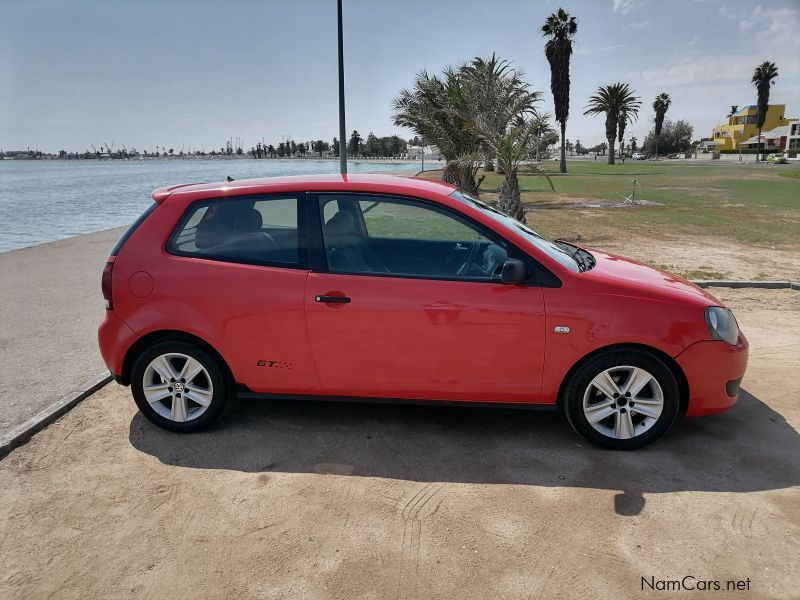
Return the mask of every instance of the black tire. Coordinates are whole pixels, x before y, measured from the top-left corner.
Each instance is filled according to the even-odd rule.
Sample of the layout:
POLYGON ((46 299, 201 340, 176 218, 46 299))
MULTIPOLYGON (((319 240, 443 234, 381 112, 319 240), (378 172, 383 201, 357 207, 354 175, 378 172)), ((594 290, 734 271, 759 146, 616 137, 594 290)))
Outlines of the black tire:
POLYGON ((175 432, 184 433, 196 431, 209 426, 221 417, 227 405, 232 389, 227 376, 217 359, 201 348, 191 343, 175 340, 170 340, 158 342, 140 354, 133 366, 131 374, 131 388, 134 399, 139 409, 146 418, 160 427, 175 432), (171 353, 176 353, 188 356, 199 362, 207 372, 213 386, 211 400, 204 412, 195 418, 182 422, 175 421, 158 414, 145 397, 144 388, 145 371, 150 363, 159 356, 171 353))
POLYGON ((663 435, 674 423, 679 413, 679 390, 677 382, 672 372, 662 360, 647 351, 632 349, 622 349, 603 352, 591 358, 579 366, 572 374, 564 387, 561 399, 561 407, 570 424, 576 432, 594 444, 613 450, 633 450, 651 443, 663 435), (591 425, 584 412, 583 405, 584 395, 595 377, 610 368, 628 366, 644 369, 649 372, 660 386, 664 398, 661 413, 652 425, 642 433, 626 439, 619 439, 603 434, 591 425))

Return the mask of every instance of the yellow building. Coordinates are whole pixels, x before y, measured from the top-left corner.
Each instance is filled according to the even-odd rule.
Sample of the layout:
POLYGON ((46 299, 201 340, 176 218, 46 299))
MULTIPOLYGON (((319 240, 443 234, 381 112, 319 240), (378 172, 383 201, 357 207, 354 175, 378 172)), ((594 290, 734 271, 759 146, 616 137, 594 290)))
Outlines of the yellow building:
MULTIPOLYGON (((712 138, 715 150, 731 150, 736 149, 738 144, 758 134, 757 119, 757 105, 748 105, 728 117, 728 123, 717 126, 713 128, 712 138)), ((777 127, 790 124, 790 119, 785 118, 785 104, 769 104, 763 128, 764 133, 777 127)))

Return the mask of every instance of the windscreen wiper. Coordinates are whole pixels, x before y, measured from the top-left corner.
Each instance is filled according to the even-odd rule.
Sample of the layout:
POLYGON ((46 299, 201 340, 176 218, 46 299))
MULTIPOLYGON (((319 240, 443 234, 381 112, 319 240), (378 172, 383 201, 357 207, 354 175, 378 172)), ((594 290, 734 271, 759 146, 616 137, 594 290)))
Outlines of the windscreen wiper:
POLYGON ((589 268, 588 262, 585 259, 580 253, 581 249, 577 246, 563 240, 558 239, 554 242, 562 246, 566 246, 570 247, 570 248, 564 248, 567 252, 570 257, 575 261, 579 268, 579 272, 583 272, 589 268), (575 250, 570 250, 571 247, 575 250))

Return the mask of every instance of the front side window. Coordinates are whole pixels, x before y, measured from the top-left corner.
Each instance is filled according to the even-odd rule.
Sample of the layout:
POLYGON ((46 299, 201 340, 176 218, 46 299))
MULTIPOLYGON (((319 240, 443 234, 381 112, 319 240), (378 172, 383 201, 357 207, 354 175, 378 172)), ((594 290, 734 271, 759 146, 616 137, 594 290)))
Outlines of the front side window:
MULTIPOLYGON (((576 257, 575 252, 571 251, 563 244, 557 243, 542 236, 527 226, 479 200, 461 191, 454 191, 450 196, 481 211, 486 215, 510 231, 520 233, 540 250, 567 268, 575 272, 581 271, 588 267, 581 265, 581 259, 576 257)), ((591 259, 586 265, 591 269, 591 262, 595 259, 591 259)), ((590 256, 588 252, 582 251, 586 254, 590 256)))
POLYGON ((475 225, 441 209, 413 200, 380 196, 325 194, 320 196, 320 215, 323 221, 323 238, 329 271, 338 273, 377 274, 410 277, 482 281, 497 281, 508 254, 507 245, 502 240, 492 239, 475 225))
POLYGON ((292 196, 286 197, 271 196, 221 199, 195 203, 189 207, 170 238, 167 249, 174 254, 234 262, 274 265, 299 266, 301 262, 298 221, 298 198, 292 196))

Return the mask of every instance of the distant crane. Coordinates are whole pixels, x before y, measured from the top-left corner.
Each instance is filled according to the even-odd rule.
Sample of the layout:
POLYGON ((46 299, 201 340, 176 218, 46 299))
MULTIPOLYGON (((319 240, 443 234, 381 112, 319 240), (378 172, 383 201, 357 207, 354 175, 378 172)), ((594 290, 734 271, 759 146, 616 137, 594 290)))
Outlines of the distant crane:
POLYGON ((113 152, 114 141, 113 139, 111 144, 110 146, 107 142, 106 145, 106 152, 110 153, 109 154, 113 152))

